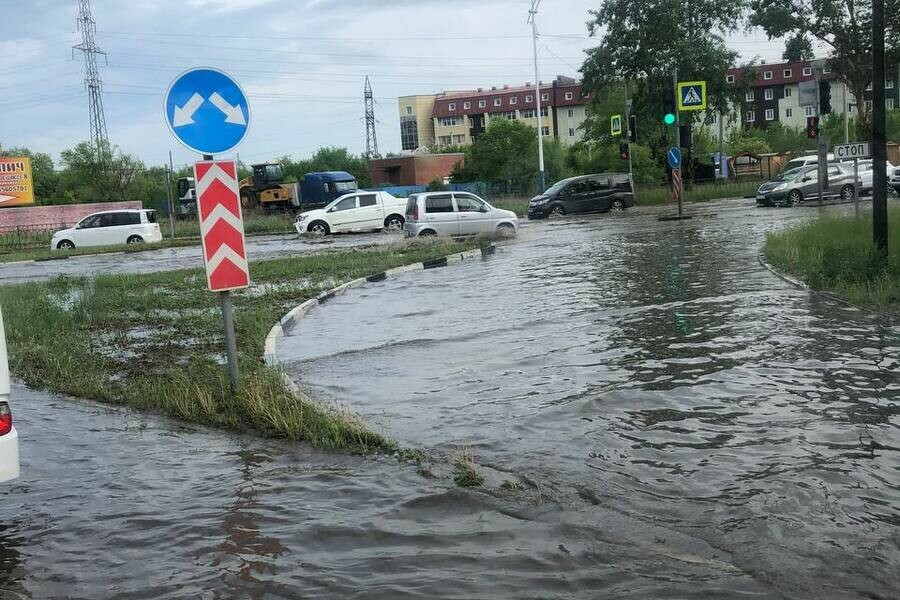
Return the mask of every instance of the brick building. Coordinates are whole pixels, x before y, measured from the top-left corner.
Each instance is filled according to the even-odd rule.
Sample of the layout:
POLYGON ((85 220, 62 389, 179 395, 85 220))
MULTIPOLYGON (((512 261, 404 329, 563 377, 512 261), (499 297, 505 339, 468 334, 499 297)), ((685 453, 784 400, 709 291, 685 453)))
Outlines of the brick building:
POLYGON ((369 161, 370 176, 372 184, 376 186, 390 184, 400 186, 426 185, 435 179, 445 181, 449 176, 454 166, 464 160, 464 153, 451 153, 449 154, 414 154, 392 158, 377 159, 369 161))

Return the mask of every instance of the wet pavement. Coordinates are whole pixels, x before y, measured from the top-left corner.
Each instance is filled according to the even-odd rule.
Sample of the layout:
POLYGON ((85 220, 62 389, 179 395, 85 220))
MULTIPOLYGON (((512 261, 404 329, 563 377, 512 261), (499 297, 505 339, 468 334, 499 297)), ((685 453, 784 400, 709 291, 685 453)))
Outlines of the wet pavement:
MULTIPOLYGON (((541 223, 523 230, 518 241, 481 261, 407 275, 354 290, 310 311, 279 349, 293 377, 319 396, 347 405, 404 443, 445 457, 461 446, 472 446, 477 461, 539 486, 559 511, 578 511, 584 536, 686 552, 725 562, 742 575, 723 584, 701 563, 686 561, 676 576, 662 568, 657 578, 641 573, 633 556, 607 556, 612 572, 631 574, 640 583, 616 589, 607 572, 572 588, 573 593, 666 597, 781 596, 796 598, 897 598, 900 589, 900 328, 877 317, 792 288, 759 265, 756 254, 766 231, 811 215, 811 211, 766 210, 744 203, 705 206, 693 221, 662 223, 641 211, 541 223), (628 530, 627 521, 653 528, 628 530), (714 553, 691 550, 691 541, 714 553)), ((487 538, 479 572, 501 563, 502 546, 487 538)), ((558 589, 544 582, 521 586, 535 596, 557 597, 558 589)), ((553 567, 557 577, 578 579, 577 568, 566 559, 553 567)), ((571 554, 583 559, 590 553, 584 545, 571 554)), ((422 563, 424 582, 433 572, 422 563)), ((484 526, 499 526, 488 514, 484 526)))
POLYGON ((900 450, 868 450, 872 440, 897 449, 900 330, 871 316, 793 289, 758 266, 755 255, 765 231, 810 213, 713 204, 692 222, 658 223, 649 210, 533 224, 490 258, 366 284, 311 311, 280 348, 292 374, 316 393, 356 409, 394 437, 435 457, 434 471, 460 446, 472 445, 478 463, 490 465, 487 491, 462 491, 446 478, 429 478, 390 457, 372 459, 315 452, 297 444, 189 427, 170 420, 15 387, 13 411, 21 437, 22 479, 0 487, 0 598, 896 598, 900 584, 900 450), (521 482, 518 491, 499 488, 506 479, 521 482))
MULTIPOLYGON (((72 276, 91 276, 101 273, 144 273, 203 267, 202 250, 198 245, 178 248, 164 248, 126 254, 122 253, 75 256, 64 259, 35 262, 0 263, 0 285, 45 280, 63 275, 72 276)), ((322 238, 312 237, 299 237, 295 234, 256 236, 247 236, 247 250, 251 261, 272 259, 368 245, 382 245, 402 240, 401 234, 385 233, 335 235, 322 238)))

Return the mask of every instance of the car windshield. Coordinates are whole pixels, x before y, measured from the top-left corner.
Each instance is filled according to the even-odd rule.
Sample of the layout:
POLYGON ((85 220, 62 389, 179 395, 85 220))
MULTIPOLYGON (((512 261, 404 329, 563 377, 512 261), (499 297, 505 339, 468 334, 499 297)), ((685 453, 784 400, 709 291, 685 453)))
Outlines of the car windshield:
POLYGON ((783 173, 794 170, 805 165, 806 161, 803 159, 797 159, 790 161, 786 164, 784 168, 783 173))
POLYGON ((566 179, 558 181, 554 184, 543 193, 546 195, 551 195, 557 193, 571 181, 570 179, 566 179))
POLYGON ((801 169, 799 167, 783 171, 783 172, 773 177, 771 181, 777 182, 789 180, 793 179, 799 173, 801 169))

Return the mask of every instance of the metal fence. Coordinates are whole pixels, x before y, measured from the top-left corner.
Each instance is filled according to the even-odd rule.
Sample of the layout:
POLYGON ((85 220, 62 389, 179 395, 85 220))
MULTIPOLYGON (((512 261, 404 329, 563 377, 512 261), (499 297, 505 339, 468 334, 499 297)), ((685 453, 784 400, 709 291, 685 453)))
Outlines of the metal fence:
POLYGON ((41 225, 21 226, 0 228, 0 253, 8 253, 21 250, 41 248, 49 248, 50 241, 54 232, 67 227, 65 224, 48 225, 41 225))

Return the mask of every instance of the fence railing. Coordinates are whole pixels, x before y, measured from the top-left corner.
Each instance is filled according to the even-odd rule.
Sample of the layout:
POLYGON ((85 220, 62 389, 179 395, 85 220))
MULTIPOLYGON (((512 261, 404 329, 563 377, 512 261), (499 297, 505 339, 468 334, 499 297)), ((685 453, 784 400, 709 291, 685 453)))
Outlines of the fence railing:
POLYGON ((38 225, 7 227, 0 227, 0 253, 8 253, 21 250, 40 248, 48 248, 54 232, 68 227, 64 224, 48 225, 38 225))

